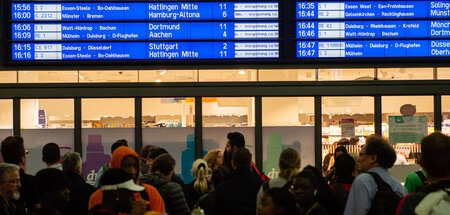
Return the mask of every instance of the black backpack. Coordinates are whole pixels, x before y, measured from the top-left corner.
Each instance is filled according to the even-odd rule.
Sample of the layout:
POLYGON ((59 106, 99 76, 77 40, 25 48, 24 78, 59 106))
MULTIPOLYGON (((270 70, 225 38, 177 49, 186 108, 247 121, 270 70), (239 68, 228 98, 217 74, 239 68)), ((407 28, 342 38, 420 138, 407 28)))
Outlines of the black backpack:
POLYGON ((387 184, 377 173, 371 172, 366 172, 371 175, 375 181, 377 185, 377 191, 372 201, 371 207, 369 211, 368 215, 392 215, 396 214, 397 208, 402 198, 402 197, 393 191, 390 185, 387 184))
POLYGON ((349 191, 345 191, 341 184, 339 183, 335 183, 331 185, 335 190, 336 191, 336 195, 338 198, 339 202, 338 203, 342 206, 340 207, 345 208, 349 193, 349 191))

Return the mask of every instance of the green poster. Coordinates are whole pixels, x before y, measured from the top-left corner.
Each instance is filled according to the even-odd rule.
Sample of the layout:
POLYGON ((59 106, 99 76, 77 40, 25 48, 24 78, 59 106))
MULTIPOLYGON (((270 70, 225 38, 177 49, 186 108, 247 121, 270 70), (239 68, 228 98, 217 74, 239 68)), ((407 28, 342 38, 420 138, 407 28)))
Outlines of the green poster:
POLYGON ((389 116, 389 143, 419 143, 423 137, 427 134, 428 130, 428 117, 425 115, 420 115, 416 116, 389 116))

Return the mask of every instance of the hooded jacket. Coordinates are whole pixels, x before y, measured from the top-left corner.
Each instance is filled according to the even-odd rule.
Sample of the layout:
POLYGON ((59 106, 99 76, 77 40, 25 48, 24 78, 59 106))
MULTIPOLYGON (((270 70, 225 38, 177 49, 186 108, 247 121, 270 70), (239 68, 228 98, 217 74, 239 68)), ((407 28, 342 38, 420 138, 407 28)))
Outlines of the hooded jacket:
MULTIPOLYGON (((111 168, 121 168, 121 163, 127 156, 131 156, 137 159, 138 164, 138 168, 137 174, 141 173, 140 172, 140 166, 141 168, 140 158, 137 153, 130 148, 125 146, 121 146, 115 150, 111 158, 110 164, 111 168)), ((152 211, 156 211, 158 212, 165 213, 165 207, 164 202, 161 196, 156 188, 147 184, 140 184, 140 185, 145 187, 145 192, 146 190, 149 200, 148 209, 152 211)), ((102 191, 103 190, 99 189, 91 195, 89 202, 89 210, 91 210, 94 206, 102 203, 102 191)), ((135 192, 134 194, 136 202, 143 199, 139 192, 135 192)), ((139 184, 138 180, 138 174, 136 177, 136 184, 139 184)))
POLYGON ((140 180, 145 183, 151 184, 153 186, 157 188, 165 202, 166 206, 167 213, 171 215, 189 215, 190 212, 182 187, 178 184, 169 180, 167 178, 157 174, 150 173, 141 177, 140 180))

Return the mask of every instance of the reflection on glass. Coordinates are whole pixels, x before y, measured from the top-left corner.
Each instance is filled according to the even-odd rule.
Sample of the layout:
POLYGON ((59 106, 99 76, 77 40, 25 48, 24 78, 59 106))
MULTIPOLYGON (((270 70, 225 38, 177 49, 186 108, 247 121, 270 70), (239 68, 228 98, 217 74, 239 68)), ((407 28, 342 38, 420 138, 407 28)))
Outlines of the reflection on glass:
POLYGON ((346 80, 373 80, 374 78, 375 70, 372 68, 367 68, 349 69, 345 68, 347 69, 319 69, 318 71, 318 75, 319 81, 327 81, 346 80))
POLYGON ((257 70, 245 69, 236 69, 234 70, 199 70, 199 81, 206 82, 224 82, 245 81, 257 81, 257 70))
POLYGON ((203 103, 203 127, 241 127, 254 126, 254 98, 245 98, 223 97, 216 98, 204 98, 203 103))
POLYGON ((379 68, 378 71, 378 79, 381 80, 432 80, 433 78, 433 68, 379 68))
POLYGON ((143 120, 142 118, 143 127, 195 127, 195 98, 144 98, 142 101, 143 108, 142 106, 143 120))
POLYGON ((407 159, 408 163, 413 164, 417 163, 417 156, 420 152, 420 141, 427 133, 431 133, 434 131, 433 96, 382 96, 382 128, 383 136, 388 139, 393 144, 398 156, 403 156, 407 159))
POLYGON ((78 82, 78 71, 55 71, 51 70, 53 71, 18 71, 19 81, 19 83, 74 83, 78 82))
POLYGON ((139 70, 139 82, 196 82, 197 80, 197 70, 139 70))
POLYGON ((79 81, 80 83, 91 82, 109 82, 107 83, 115 82, 119 83, 138 82, 138 71, 136 70, 87 70, 81 71, 80 69, 79 74, 79 81))
POLYGON ((21 99, 21 129, 46 128, 74 128, 74 103, 73 99, 21 99))
POLYGON ((0 83, 17 83, 17 71, 0 71, 0 83))
POLYGON ((0 129, 12 129, 13 127, 13 101, 9 99, 0 99, 0 129))
POLYGON ((258 71, 258 81, 315 81, 316 79, 316 70, 314 69, 261 69, 259 70, 258 71))
POLYGON ((450 68, 437 68, 437 79, 445 79, 443 80, 447 79, 446 80, 450 79, 450 68))
POLYGON ((112 98, 110 99, 82 99, 82 127, 85 128, 135 128, 134 109, 134 99, 124 98, 112 98))

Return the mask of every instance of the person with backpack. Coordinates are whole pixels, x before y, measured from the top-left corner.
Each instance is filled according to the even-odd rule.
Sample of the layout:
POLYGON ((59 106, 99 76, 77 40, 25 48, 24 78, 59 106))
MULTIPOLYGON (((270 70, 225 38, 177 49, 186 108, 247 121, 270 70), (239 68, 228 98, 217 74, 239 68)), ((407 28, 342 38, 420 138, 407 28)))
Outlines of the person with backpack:
POLYGON ((279 168, 280 170, 279 177, 273 179, 269 181, 265 181, 261 187, 257 195, 257 205, 259 205, 262 194, 271 188, 280 188, 289 189, 292 183, 293 178, 298 172, 300 168, 301 164, 301 159, 299 153, 295 150, 291 148, 287 148, 282 151, 280 155, 279 162, 279 168))
POLYGON ((346 215, 386 214, 395 214, 396 209, 401 199, 407 194, 407 190, 398 181, 394 179, 387 170, 393 166, 396 159, 396 153, 390 144, 380 136, 373 135, 366 138, 366 143, 360 152, 359 159, 359 166, 361 173, 354 181, 348 197, 344 213, 346 215))
POLYGON ((421 144, 421 158, 419 162, 427 175, 427 187, 421 192, 411 193, 402 199, 399 205, 396 213, 397 215, 422 214, 450 214, 450 200, 450 137, 438 132, 436 132, 422 139, 421 144))
POLYGON ((352 184, 354 180, 353 174, 355 167, 355 162, 353 158, 348 154, 344 153, 336 157, 335 164, 335 175, 336 175, 334 183, 330 185, 331 188, 335 193, 339 200, 339 203, 343 209, 346 204, 348 195, 351 189, 352 184))
POLYGON ((411 193, 416 192, 417 188, 422 189, 425 185, 426 187, 426 174, 424 170, 419 170, 421 171, 416 171, 409 174, 408 175, 405 181, 405 187, 408 191, 408 193, 411 193))

